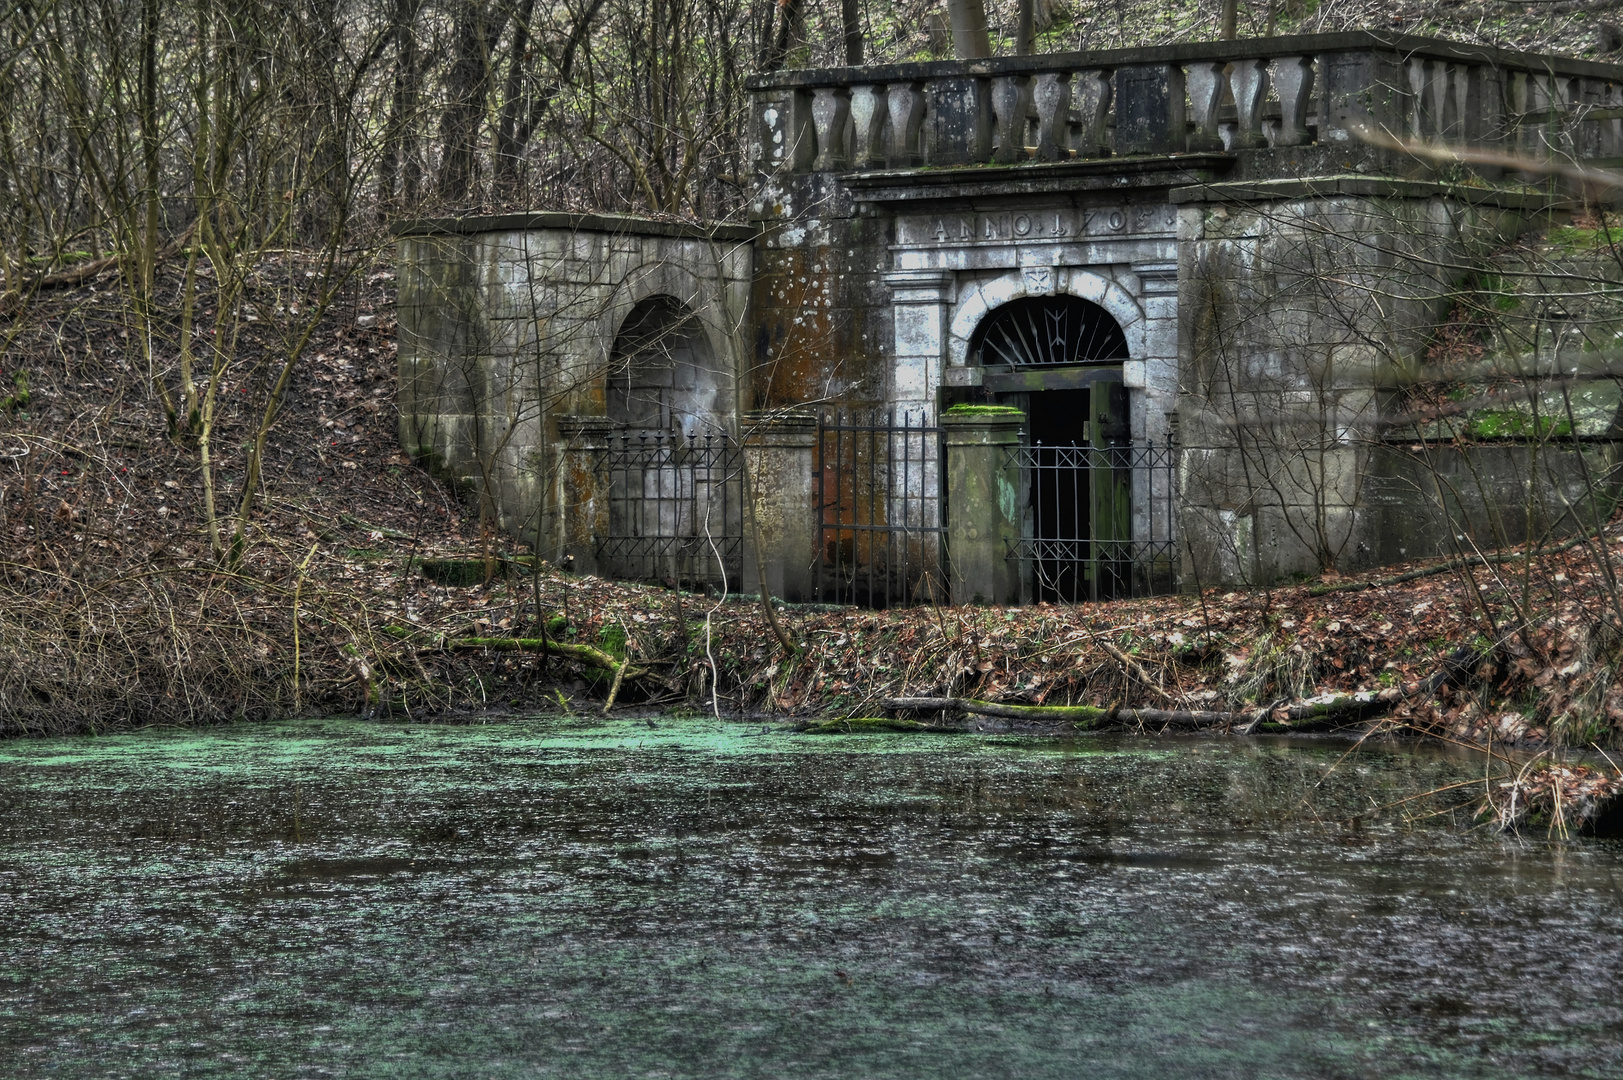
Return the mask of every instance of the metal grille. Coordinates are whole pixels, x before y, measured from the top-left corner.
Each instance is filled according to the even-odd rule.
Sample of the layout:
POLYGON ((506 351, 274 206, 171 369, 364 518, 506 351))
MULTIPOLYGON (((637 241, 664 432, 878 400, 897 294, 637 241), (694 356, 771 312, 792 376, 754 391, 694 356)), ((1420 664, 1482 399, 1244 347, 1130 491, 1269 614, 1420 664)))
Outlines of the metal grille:
POLYGON ((1024 445, 1011 449, 1028 495, 1020 539, 1008 543, 1008 556, 1028 564, 1034 600, 1074 602, 1167 592, 1175 588, 1176 547, 1173 516, 1174 453, 1171 441, 1105 445, 1024 445))
POLYGON ((1009 365, 1014 368, 1057 366, 1126 358, 1129 354, 1125 334, 1104 308, 1075 296, 1021 298, 997 308, 977 330, 972 347, 983 366, 1009 365))
POLYGON ((727 432, 689 432, 625 429, 608 437, 597 461, 601 477, 608 483, 608 533, 595 536, 595 553, 603 571, 613 577, 692 586, 712 585, 739 588, 742 568, 742 461, 738 444, 727 432))
POLYGON ((924 412, 883 413, 822 415, 819 422, 817 476, 819 547, 815 585, 820 600, 879 608, 947 600, 941 570, 942 503, 941 428, 929 424, 924 412))

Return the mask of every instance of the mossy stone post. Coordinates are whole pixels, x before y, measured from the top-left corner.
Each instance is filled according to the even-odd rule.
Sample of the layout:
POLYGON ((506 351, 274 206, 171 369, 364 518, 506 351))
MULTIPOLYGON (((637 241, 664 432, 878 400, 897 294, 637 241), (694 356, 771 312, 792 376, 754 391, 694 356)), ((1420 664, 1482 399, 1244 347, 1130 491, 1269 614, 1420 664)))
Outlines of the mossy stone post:
POLYGON ((601 458, 608 448, 614 425, 606 416, 562 416, 557 418, 559 465, 552 503, 557 509, 558 533, 551 557, 573 556, 575 573, 603 573, 597 562, 594 538, 609 534, 610 528, 608 479, 600 469, 601 458))
MULTIPOLYGON (((743 424, 744 451, 748 458, 756 522, 759 532, 762 581, 757 578, 754 556, 747 551, 744 560, 744 592, 762 592, 793 602, 812 600, 814 560, 817 556, 818 526, 814 511, 807 510, 814 501, 814 470, 818 423, 816 414, 808 411, 772 412, 746 412, 743 424)), ((752 544, 747 517, 744 523, 746 545, 752 544)))
POLYGON ((1011 451, 1019 442, 1026 415, 1017 409, 1000 406, 959 406, 942 413, 946 449, 947 501, 946 539, 950 590, 953 604, 1012 604, 1020 602, 1019 563, 1008 558, 1010 545, 1019 537, 1022 503, 1019 469, 1011 451))

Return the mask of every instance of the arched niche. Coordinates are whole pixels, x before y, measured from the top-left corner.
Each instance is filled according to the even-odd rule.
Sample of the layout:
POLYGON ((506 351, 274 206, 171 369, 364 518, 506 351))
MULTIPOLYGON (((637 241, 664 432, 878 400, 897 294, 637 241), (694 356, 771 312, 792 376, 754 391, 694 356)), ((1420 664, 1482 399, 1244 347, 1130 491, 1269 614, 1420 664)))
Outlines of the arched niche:
POLYGON ((635 427, 689 432, 720 428, 731 398, 731 387, 698 314, 673 296, 654 295, 637 302, 622 322, 611 350, 606 390, 608 418, 635 427))

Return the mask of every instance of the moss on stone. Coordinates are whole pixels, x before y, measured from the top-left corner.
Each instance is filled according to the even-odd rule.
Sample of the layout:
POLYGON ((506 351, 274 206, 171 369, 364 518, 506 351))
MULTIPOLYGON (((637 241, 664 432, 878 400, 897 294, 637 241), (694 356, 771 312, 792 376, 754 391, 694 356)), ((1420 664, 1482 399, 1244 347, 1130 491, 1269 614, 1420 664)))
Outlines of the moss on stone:
POLYGON ((948 417, 979 416, 1009 416, 1024 417, 1024 412, 1017 408, 1007 406, 995 405, 956 404, 950 408, 943 414, 948 417))

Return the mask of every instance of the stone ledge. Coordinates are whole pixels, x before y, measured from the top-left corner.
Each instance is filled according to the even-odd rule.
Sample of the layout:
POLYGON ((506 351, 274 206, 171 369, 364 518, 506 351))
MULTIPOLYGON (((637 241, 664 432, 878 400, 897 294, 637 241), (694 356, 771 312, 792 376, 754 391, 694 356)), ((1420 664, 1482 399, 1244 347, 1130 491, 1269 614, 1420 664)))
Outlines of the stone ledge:
POLYGON ((1311 178, 1298 177, 1252 181, 1230 181, 1174 187, 1168 199, 1175 204, 1224 203, 1246 203, 1340 196, 1379 198, 1428 198, 1441 195, 1478 205, 1517 210, 1544 210, 1572 204, 1570 199, 1545 192, 1477 187, 1353 174, 1341 174, 1311 178))
POLYGON ((1051 70, 1060 67, 1115 69, 1121 66, 1206 60, 1220 62, 1265 56, 1374 51, 1414 54, 1473 63, 1519 67, 1534 66, 1556 73, 1623 81, 1623 67, 1595 61, 1463 43, 1425 36, 1365 31, 1185 43, 1147 47, 964 60, 960 59, 866 66, 802 69, 750 76, 745 84, 750 91, 807 88, 836 84, 884 83, 969 75, 986 77, 1051 70))
POLYGON ((1227 171, 1236 161, 1235 154, 1219 152, 1191 152, 1160 155, 1113 156, 1046 163, 944 167, 923 166, 839 174, 838 179, 852 190, 857 202, 877 204, 912 202, 928 199, 1006 194, 1027 197, 1036 194, 1056 193, 1067 194, 1090 189, 1122 189, 1133 176, 1133 188, 1170 186, 1187 188, 1203 174, 1227 171), (1055 185, 1052 189, 1038 186, 1050 181, 1055 185))
POLYGON ((532 212, 508 214, 409 220, 392 224, 390 233, 397 237, 446 235, 475 235, 487 233, 550 229, 584 233, 595 233, 688 239, 713 239, 735 241, 751 241, 758 235, 758 231, 748 226, 719 223, 706 224, 648 219, 632 215, 601 213, 532 212))

